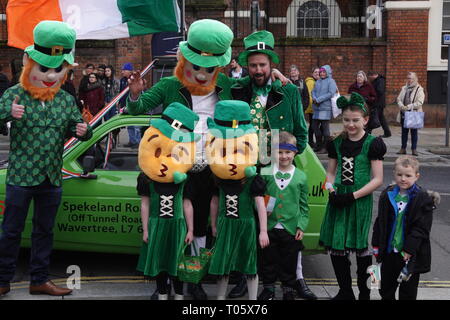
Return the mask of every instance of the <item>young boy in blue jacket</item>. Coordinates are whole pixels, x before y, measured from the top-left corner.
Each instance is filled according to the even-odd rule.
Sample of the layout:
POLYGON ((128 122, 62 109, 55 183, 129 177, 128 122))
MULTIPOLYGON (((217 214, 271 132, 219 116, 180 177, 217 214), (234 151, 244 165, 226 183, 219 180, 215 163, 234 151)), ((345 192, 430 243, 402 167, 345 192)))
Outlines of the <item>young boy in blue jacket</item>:
POLYGON ((419 163, 415 157, 407 155, 399 157, 395 162, 394 173, 395 184, 388 187, 380 195, 378 211, 378 216, 374 224, 373 231, 372 244, 377 262, 381 264, 381 285, 380 294, 383 300, 395 300, 395 293, 399 286, 399 300, 416 300, 420 274, 430 272, 431 259, 430 230, 431 232, 433 210, 439 201, 439 194, 428 191, 416 184, 419 177, 419 163))

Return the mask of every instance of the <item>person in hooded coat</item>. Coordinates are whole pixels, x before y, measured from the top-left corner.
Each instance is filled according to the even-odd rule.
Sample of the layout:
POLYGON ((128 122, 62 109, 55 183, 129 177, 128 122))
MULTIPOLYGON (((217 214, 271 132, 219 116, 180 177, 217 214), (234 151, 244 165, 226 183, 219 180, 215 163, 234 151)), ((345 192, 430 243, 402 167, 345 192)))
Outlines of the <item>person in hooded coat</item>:
POLYGON ((329 65, 325 65, 320 68, 320 79, 316 81, 312 94, 313 104, 313 121, 312 123, 314 132, 316 139, 316 146, 313 150, 319 153, 326 153, 325 145, 330 138, 329 122, 332 117, 332 106, 331 99, 337 91, 337 86, 332 76, 332 70, 329 65))

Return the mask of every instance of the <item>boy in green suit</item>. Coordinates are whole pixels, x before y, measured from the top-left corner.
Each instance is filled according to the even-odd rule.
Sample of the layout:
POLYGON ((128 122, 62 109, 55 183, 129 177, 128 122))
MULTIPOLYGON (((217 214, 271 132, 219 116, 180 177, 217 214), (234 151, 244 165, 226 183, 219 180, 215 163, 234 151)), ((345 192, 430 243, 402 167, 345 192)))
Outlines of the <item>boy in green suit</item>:
POLYGON ((308 191, 306 174, 293 165, 293 160, 298 151, 296 138, 290 132, 282 131, 279 135, 278 164, 274 164, 267 170, 270 174, 261 174, 267 184, 266 188, 268 195, 266 195, 267 209, 269 215, 267 225, 270 245, 262 250, 262 262, 260 272, 263 281, 264 289, 257 299, 261 300, 273 300, 275 296, 275 282, 278 278, 282 282, 283 300, 294 300, 294 289, 296 285, 296 273, 298 252, 303 249, 302 238, 309 222, 308 191))

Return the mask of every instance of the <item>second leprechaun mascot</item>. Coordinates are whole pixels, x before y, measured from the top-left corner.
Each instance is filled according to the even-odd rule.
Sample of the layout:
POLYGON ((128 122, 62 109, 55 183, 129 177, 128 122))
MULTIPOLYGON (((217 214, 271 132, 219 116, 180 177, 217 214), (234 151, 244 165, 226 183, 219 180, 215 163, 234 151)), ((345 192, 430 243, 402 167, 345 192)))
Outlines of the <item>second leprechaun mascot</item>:
POLYGON ((33 29, 34 43, 25 49, 23 60, 24 67, 18 84, 6 90, 0 100, 0 123, 11 121, 11 128, 9 162, 7 170, 5 208, 0 237, 0 296, 10 291, 10 282, 13 278, 20 246, 21 234, 24 228, 30 202, 34 201, 33 230, 31 238, 30 281, 29 293, 34 294, 46 294, 59 296, 70 294, 71 290, 55 286, 48 278, 48 271, 53 243, 53 228, 62 193, 61 182, 62 157, 65 139, 70 135, 86 141, 93 135, 90 127, 83 121, 73 96, 60 88, 66 78, 67 71, 74 65, 74 57, 72 53, 76 38, 76 32, 65 23, 56 21, 42 21, 33 29))
POLYGON ((192 207, 183 209, 183 193, 187 177, 186 172, 192 168, 195 155, 195 141, 200 137, 193 132, 195 123, 198 119, 197 115, 182 104, 174 102, 165 109, 160 119, 152 119, 150 128, 146 130, 139 147, 139 165, 143 172, 139 175, 137 189, 141 199, 141 214, 143 226, 143 243, 137 269, 148 276, 156 277, 159 300, 168 300, 167 281, 170 276, 174 285, 176 301, 183 299, 183 283, 177 279, 178 258, 182 251, 184 242, 189 243, 193 241, 193 216, 192 207))
POLYGON ((208 119, 209 131, 206 150, 208 161, 214 174, 217 178, 218 195, 213 197, 211 205, 211 223, 213 231, 213 235, 217 234, 217 239, 215 243, 215 251, 210 264, 209 273, 219 276, 217 299, 224 300, 230 272, 237 271, 247 276, 248 296, 250 300, 256 300, 258 286, 257 263, 257 240, 262 248, 266 247, 269 243, 267 232, 267 214, 264 202, 265 184, 261 177, 257 175, 255 166, 258 156, 258 139, 256 131, 250 121, 250 107, 246 102, 228 100, 217 103, 214 117, 208 119), (255 208, 258 213, 259 226, 260 234, 256 236, 255 208))
MULTIPOLYGON (((197 248, 205 247, 210 203, 213 186, 211 171, 207 163, 204 150, 207 130, 206 118, 214 116, 215 104, 220 100, 231 99, 230 88, 233 82, 219 71, 231 61, 231 45, 233 38, 233 33, 228 26, 218 21, 209 19, 195 21, 189 28, 187 39, 179 44, 178 62, 174 71, 174 76, 163 78, 152 87, 143 93, 144 87, 144 82, 140 77, 138 71, 132 74, 129 82, 130 94, 127 104, 127 109, 130 114, 142 114, 157 107, 162 104, 165 109, 171 102, 177 102, 186 106, 197 114, 199 118, 194 131, 200 135, 201 139, 197 141, 194 167, 189 173, 190 178, 187 186, 194 210, 194 241, 197 248)), ((188 291, 195 299, 203 300, 207 298, 205 293, 200 284, 198 285, 189 284, 188 291)))

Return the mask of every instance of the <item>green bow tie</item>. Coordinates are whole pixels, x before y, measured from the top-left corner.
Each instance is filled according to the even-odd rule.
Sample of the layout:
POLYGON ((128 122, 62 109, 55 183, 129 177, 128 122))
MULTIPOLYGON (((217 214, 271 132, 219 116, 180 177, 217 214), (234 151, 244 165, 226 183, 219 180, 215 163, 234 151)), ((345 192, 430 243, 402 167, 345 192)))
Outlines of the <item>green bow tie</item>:
POLYGON ((284 173, 280 171, 278 171, 275 175, 276 179, 283 179, 287 180, 290 179, 291 175, 290 173, 284 173))
POLYGON ((265 86, 261 87, 254 86, 253 89, 253 91, 256 95, 261 96, 268 96, 269 93, 272 87, 272 85, 270 84, 266 84, 265 86))

